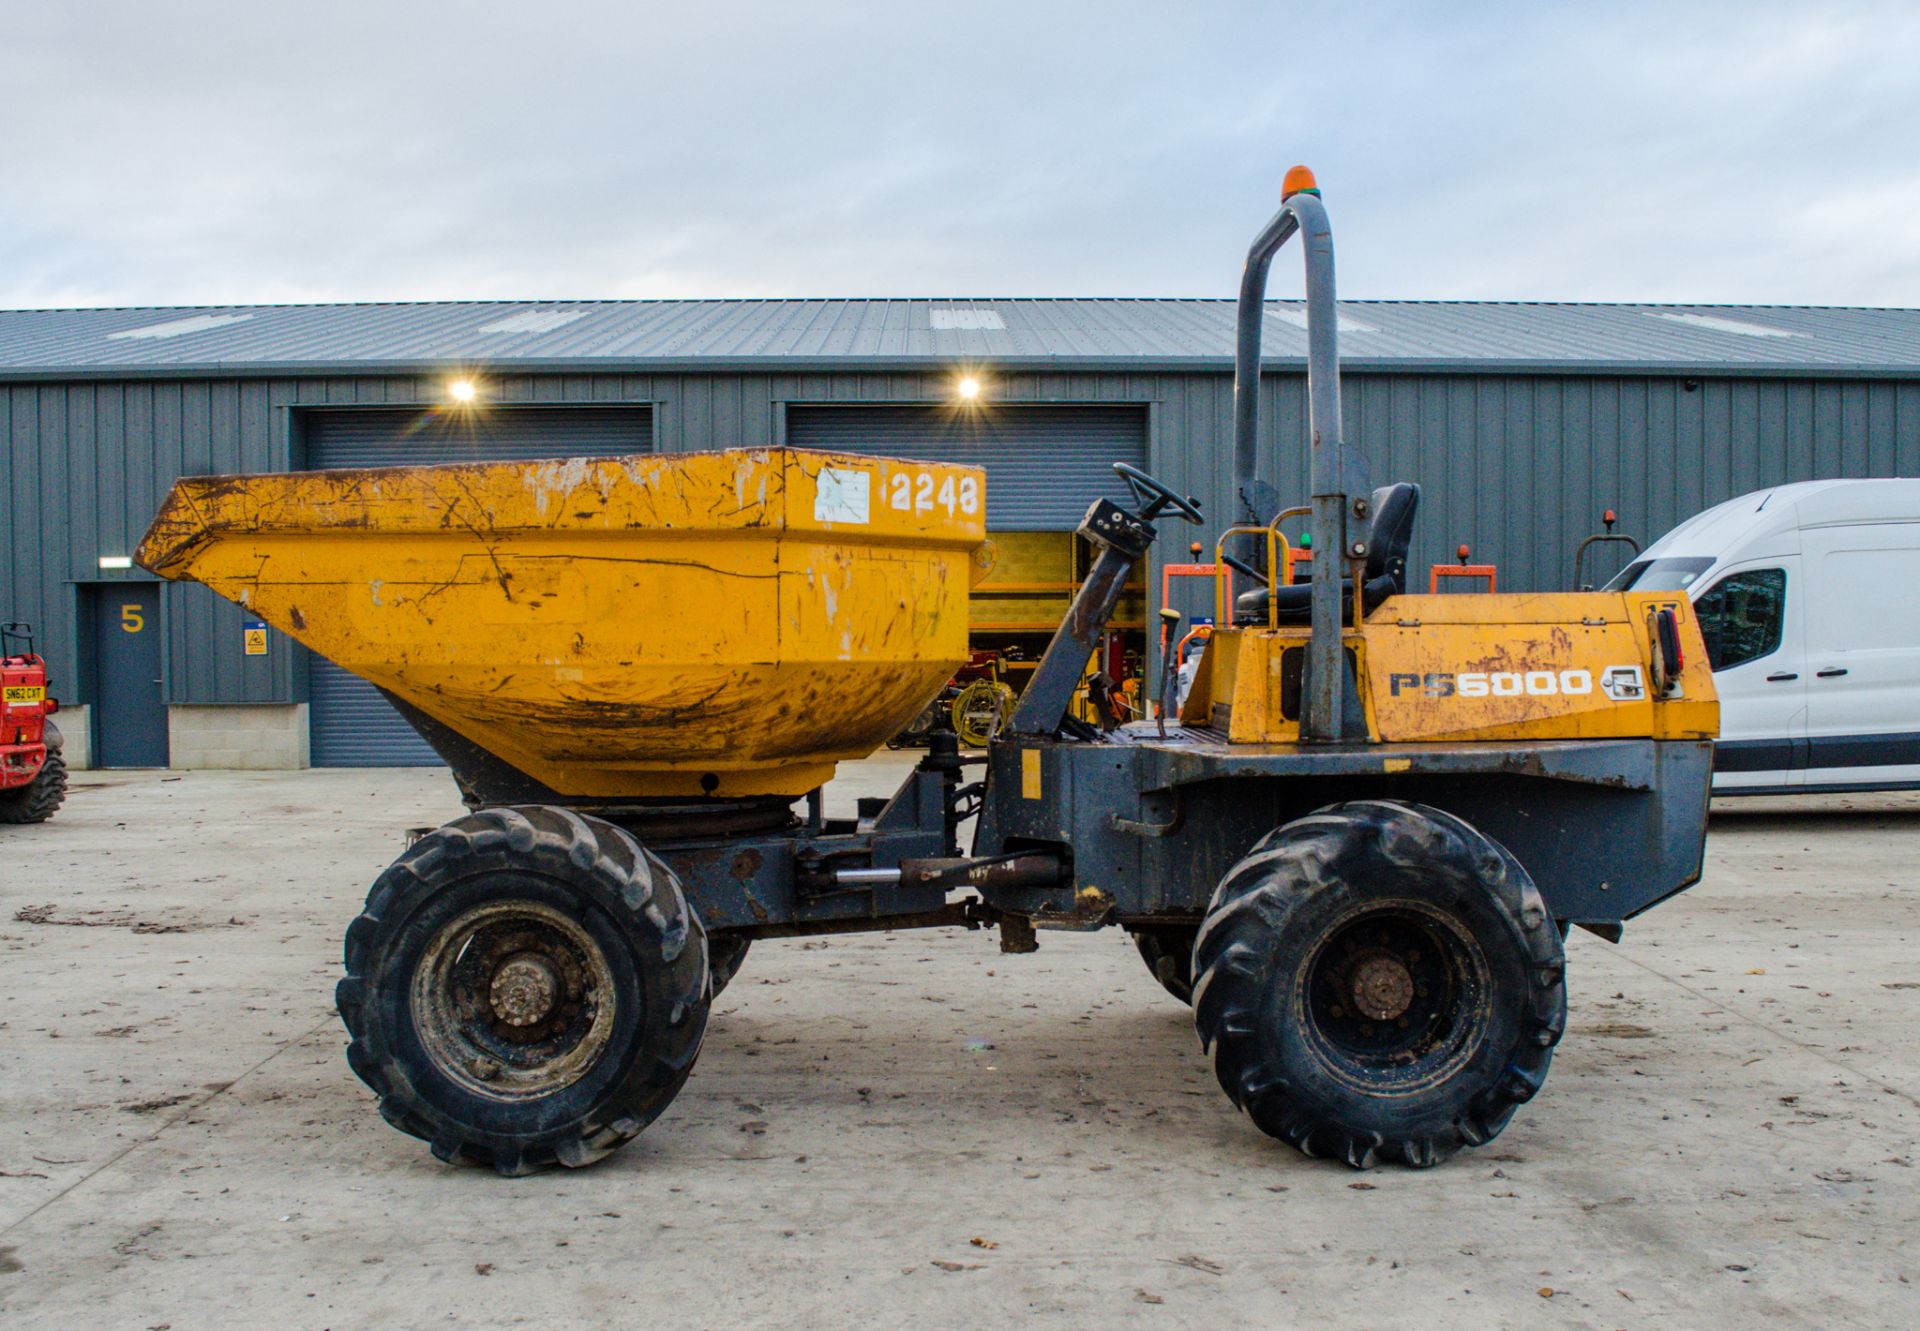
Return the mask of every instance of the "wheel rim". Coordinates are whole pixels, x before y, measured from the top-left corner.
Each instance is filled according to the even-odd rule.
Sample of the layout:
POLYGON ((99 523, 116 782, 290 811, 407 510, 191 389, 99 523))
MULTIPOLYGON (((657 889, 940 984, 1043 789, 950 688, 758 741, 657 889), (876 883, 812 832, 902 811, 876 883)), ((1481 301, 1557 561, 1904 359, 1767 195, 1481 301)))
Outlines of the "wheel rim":
POLYGON ((411 990, 412 1021, 425 1053, 446 1076, 472 1092, 505 1099, 532 1098, 561 1090, 588 1074, 608 1046, 616 1017, 613 978, 603 950, 579 922, 535 901, 493 903, 466 911, 442 927, 428 945, 416 969, 411 990))
POLYGON ((1301 996, 1308 1044, 1326 1067, 1347 1084, 1375 1093, 1410 1093, 1446 1079, 1472 1058, 1485 1034, 1491 1010, 1488 964, 1480 946, 1452 917, 1423 903, 1407 901, 1366 906, 1337 922, 1307 962, 1301 996))

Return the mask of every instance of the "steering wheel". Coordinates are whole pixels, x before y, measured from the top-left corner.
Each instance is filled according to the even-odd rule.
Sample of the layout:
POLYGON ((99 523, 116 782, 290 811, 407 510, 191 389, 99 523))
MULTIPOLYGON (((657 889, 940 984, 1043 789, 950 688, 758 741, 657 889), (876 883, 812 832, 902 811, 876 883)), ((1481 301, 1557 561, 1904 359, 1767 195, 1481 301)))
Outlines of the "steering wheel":
POLYGON ((1171 508, 1191 524, 1200 525, 1204 522, 1197 499, 1182 498, 1165 485, 1141 469, 1125 462, 1113 462, 1112 468, 1126 483, 1135 500, 1143 505, 1140 518, 1150 520, 1167 508, 1171 508))

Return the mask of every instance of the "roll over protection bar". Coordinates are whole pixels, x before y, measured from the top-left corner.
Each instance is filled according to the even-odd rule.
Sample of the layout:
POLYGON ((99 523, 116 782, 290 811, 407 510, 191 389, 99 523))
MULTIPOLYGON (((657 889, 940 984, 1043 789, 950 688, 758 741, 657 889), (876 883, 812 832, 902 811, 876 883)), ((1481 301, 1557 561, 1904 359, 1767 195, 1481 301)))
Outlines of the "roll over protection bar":
POLYGON ((1282 207, 1255 238, 1244 267, 1238 304, 1234 394, 1235 482, 1243 523, 1263 524, 1273 500, 1262 494, 1257 474, 1261 356, 1267 277, 1274 255, 1295 233, 1301 233, 1306 285, 1311 489, 1315 559, 1313 568, 1309 640, 1300 735, 1307 743, 1366 739, 1357 710, 1343 706, 1347 671, 1342 645, 1342 598, 1347 577, 1366 561, 1371 541, 1370 487, 1364 458, 1345 444, 1342 425, 1334 256, 1329 219, 1311 174, 1298 166, 1289 172, 1282 207))

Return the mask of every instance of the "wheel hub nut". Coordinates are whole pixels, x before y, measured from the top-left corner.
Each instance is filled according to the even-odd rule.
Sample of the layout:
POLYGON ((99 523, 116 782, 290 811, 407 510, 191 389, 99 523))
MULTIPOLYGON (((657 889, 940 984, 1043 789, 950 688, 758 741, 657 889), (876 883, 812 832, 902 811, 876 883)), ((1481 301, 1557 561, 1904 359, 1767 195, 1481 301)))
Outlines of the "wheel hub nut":
POLYGON ((1367 1017, 1381 1021, 1392 1020, 1403 1015, 1410 1006, 1415 994, 1414 981, 1407 967, 1396 959, 1376 956, 1361 963, 1352 971, 1351 996, 1355 1007, 1367 1017))
POLYGON ((553 1010, 559 989, 558 978, 551 966, 540 958, 522 955, 506 961, 494 974, 490 988, 490 1002, 498 1017, 514 1027, 530 1026, 546 1019, 553 1010))

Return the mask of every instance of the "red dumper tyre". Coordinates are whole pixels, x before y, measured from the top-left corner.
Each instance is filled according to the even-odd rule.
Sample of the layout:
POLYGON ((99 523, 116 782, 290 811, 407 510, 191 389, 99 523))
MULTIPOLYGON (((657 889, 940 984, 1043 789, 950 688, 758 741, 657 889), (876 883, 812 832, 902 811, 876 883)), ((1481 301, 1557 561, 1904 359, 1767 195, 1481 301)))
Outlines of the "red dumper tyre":
POLYGON ((1336 1157, 1359 1169, 1385 1158, 1424 1168, 1494 1138, 1543 1083, 1565 1023, 1564 957, 1557 929, 1527 872, 1504 848, 1455 816, 1421 805, 1371 799, 1332 806, 1270 832, 1220 883, 1199 934, 1194 955, 1196 1025, 1223 1089, 1263 1130, 1311 1155, 1336 1157))
POLYGON ((68 784, 68 774, 61 751, 50 747, 42 765, 31 782, 10 790, 0 791, 0 824, 26 824, 43 822, 50 818, 63 803, 68 784))
POLYGON ((392 1125, 429 1143, 436 1158, 486 1163, 504 1175, 521 1175, 554 1163, 577 1168, 601 1159, 651 1123, 682 1088, 698 1055, 708 1014, 709 973, 705 934, 671 870, 615 825, 561 808, 523 806, 485 809, 442 827, 413 845, 380 876, 345 939, 346 972, 335 998, 351 1039, 347 1061, 380 1098, 381 1113, 392 1125))

